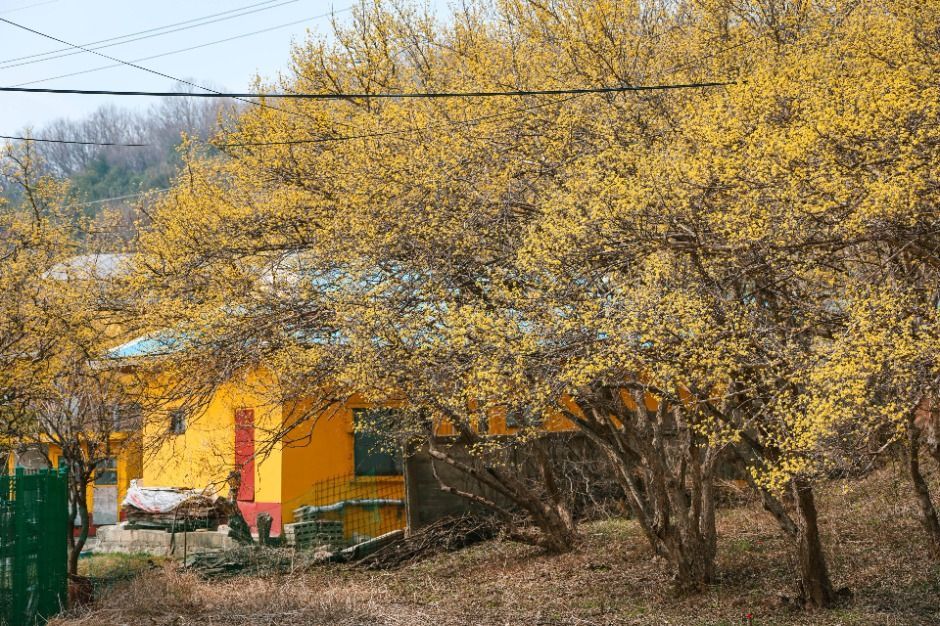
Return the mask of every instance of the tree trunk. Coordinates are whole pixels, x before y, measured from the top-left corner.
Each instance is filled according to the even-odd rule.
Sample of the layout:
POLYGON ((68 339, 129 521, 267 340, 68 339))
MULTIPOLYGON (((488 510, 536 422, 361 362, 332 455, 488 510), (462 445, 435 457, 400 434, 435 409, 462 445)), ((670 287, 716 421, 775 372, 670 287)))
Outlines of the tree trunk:
POLYGON ((566 552, 572 549, 577 543, 579 539, 575 521, 564 495, 558 487, 552 462, 543 447, 544 441, 534 441, 534 453, 538 462, 541 485, 545 490, 547 498, 540 502, 533 503, 541 509, 535 516, 536 520, 547 540, 546 549, 554 553, 566 552), (539 522, 540 517, 545 522, 539 522))
MULTIPOLYGON (((634 410, 611 401, 596 407, 584 402, 582 416, 568 413, 589 439, 603 451, 624 491, 632 514, 642 529, 655 554, 667 560, 675 576, 677 588, 683 592, 703 590, 714 577, 715 543, 713 474, 710 462, 705 468, 700 457, 702 450, 695 447, 688 438, 681 440, 656 434, 653 428, 660 428, 665 419, 667 407, 663 404, 654 412, 645 410, 640 397, 634 410), (616 423, 608 417, 617 408, 616 423), (690 465, 694 471, 688 477, 690 465)), ((694 436, 688 431, 686 437, 694 436)))
POLYGON ((920 428, 916 423, 913 411, 908 420, 908 468, 916 496, 921 512, 921 522, 927 534, 930 550, 935 559, 940 559, 940 520, 932 500, 928 485, 921 471, 919 458, 920 448, 920 428))
POLYGON ((797 517, 797 538, 801 588, 804 604, 818 608, 832 607, 835 597, 829 576, 818 528, 818 517, 812 487, 800 479, 794 479, 793 488, 797 517))
POLYGON ((539 528, 541 536, 539 543, 547 552, 554 554, 561 554, 572 550, 578 542, 578 536, 575 525, 570 515, 555 510, 552 506, 552 510, 532 515, 535 525, 539 528))
POLYGON ((90 528, 90 523, 86 497, 87 485, 77 485, 71 489, 74 508, 70 521, 72 526, 69 530, 68 572, 72 575, 78 575, 78 563, 81 552, 87 540, 90 528), (78 537, 74 533, 74 522, 76 512, 80 521, 78 537))

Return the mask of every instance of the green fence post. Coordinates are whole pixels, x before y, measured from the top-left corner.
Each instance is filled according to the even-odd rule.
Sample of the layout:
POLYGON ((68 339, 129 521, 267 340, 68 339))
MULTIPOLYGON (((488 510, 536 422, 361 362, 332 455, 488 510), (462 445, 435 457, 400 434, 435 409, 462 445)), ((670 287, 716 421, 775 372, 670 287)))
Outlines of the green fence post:
POLYGON ((12 479, 7 473, 0 477, 0 620, 8 621, 7 617, 11 615, 13 591, 12 582, 12 574, 13 522, 12 516, 13 506, 11 498, 12 479))
POLYGON ((14 476, 0 476, 0 624, 7 626, 32 626, 43 623, 66 606, 68 586, 67 575, 67 534, 68 530, 67 495, 67 476, 53 470, 40 470, 29 473, 18 467, 14 476))
POLYGON ((11 612, 8 618, 13 626, 25 625, 27 605, 32 592, 29 588, 27 575, 26 562, 28 539, 26 532, 24 504, 26 499, 24 489, 25 473, 21 467, 15 469, 12 520, 13 524, 12 565, 12 593, 11 612))

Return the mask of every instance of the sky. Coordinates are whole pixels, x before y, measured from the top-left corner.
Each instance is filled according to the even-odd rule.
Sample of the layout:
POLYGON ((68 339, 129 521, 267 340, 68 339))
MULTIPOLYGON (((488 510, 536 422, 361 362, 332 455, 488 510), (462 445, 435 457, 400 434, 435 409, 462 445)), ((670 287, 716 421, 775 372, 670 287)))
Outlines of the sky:
MULTIPOLYGON (((339 21, 350 20, 352 0, 0 0, 0 17, 64 41, 86 47, 93 42, 150 30, 132 37, 138 41, 119 39, 96 45, 116 44, 96 50, 100 53, 217 90, 246 91, 255 76, 272 77, 287 67, 291 42, 304 40, 307 32, 329 33, 331 11, 339 21), (148 57, 267 29, 263 32, 154 59, 148 57)), ((0 86, 165 91, 175 90, 175 81, 134 68, 122 66, 66 77, 62 75, 116 64, 111 60, 64 45, 0 21, 0 86), (64 49, 55 55, 22 57, 64 49)), ((17 135, 27 127, 38 129, 59 117, 80 118, 107 102, 128 108, 146 108, 153 101, 147 98, 43 94, 0 93, 0 135, 17 135)), ((430 6, 441 7, 443 2, 432 1, 430 6)))

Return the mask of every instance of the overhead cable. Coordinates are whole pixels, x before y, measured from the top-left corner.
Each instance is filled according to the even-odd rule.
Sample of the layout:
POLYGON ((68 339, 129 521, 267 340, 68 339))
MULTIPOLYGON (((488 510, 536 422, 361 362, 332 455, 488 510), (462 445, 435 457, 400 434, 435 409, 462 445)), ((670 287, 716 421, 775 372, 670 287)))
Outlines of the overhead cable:
POLYGON ((154 144, 138 143, 99 142, 92 141, 74 140, 61 139, 39 138, 24 136, 16 136, 0 135, 0 139, 13 140, 32 142, 81 145, 106 146, 131 147, 147 147, 154 144))
MULTIPOLYGON (((480 98, 485 97, 515 97, 604 93, 618 93, 706 88, 736 85, 738 81, 709 81, 688 83, 644 85, 627 85, 604 87, 590 87, 532 90, 509 90, 437 92, 349 92, 327 93, 287 93, 225 92, 194 93, 175 91, 133 91, 94 89, 68 89, 13 87, 0 87, 0 92, 39 93, 52 94, 170 97, 227 98, 241 99, 246 98, 315 100, 404 99, 480 98)), ((166 77, 173 78, 152 70, 146 70, 166 77)), ((179 81, 185 84, 200 87, 184 81, 179 81)))
MULTIPOLYGON (((149 68, 108 55, 61 39, 37 30, 1 17, 0 21, 34 34, 63 44, 148 73, 172 80, 178 83, 183 84, 215 94, 219 97, 227 97, 244 102, 250 105, 275 109, 290 114, 294 113, 282 109, 237 96, 221 96, 219 91, 149 68)), ((47 89, 7 86, 9 87, 0 87, 0 92, 4 91, 11 92, 54 93, 55 91, 47 89)), ((189 96, 204 95, 200 93, 188 93, 189 96)), ((187 92, 174 92, 179 96, 187 94, 187 92)))
MULTIPOLYGON (((123 66, 129 63, 136 63, 179 54, 252 36, 265 33, 327 17, 333 13, 325 13, 269 27, 195 45, 137 58, 130 60, 67 73, 28 81, 11 85, 18 87, 31 85, 69 77, 87 74, 123 66)), ((99 48, 90 48, 91 52, 99 48)), ((81 49, 74 54, 82 53, 81 49)), ((6 68, 0 67, 0 71, 6 68)))
MULTIPOLYGON (((137 36, 209 19, 224 15, 241 11, 263 5, 268 5, 276 2, 279 0, 264 0, 264 1, 248 5, 241 7, 165 25, 94 41, 80 44, 87 47, 137 36)), ((0 60, 0 65, 4 65, 15 62, 59 53, 71 50, 73 48, 69 46, 48 51, 0 60)))
MULTIPOLYGON (((158 32, 150 32, 155 29, 139 32, 148 34, 139 36, 127 35, 101 40, 80 45, 88 50, 68 48, 62 48, 52 51, 7 60, 0 62, 0 70, 9 69, 76 55, 86 51, 93 51, 175 33, 236 18, 298 2, 300 0, 286 0, 288 1, 236 14, 158 32), (111 42, 99 45, 103 42, 111 42)), ((167 52, 157 55, 136 60, 144 60, 177 53, 228 41, 239 38, 322 18, 338 13, 351 10, 351 6, 331 12, 293 21, 266 29, 258 30, 200 45, 167 52)), ((159 27, 164 30, 169 27, 159 27)))
POLYGON ((45 0, 45 1, 22 6, 4 10, 0 12, 0 14, 6 14, 20 11, 37 7, 54 3, 60 0, 45 0))

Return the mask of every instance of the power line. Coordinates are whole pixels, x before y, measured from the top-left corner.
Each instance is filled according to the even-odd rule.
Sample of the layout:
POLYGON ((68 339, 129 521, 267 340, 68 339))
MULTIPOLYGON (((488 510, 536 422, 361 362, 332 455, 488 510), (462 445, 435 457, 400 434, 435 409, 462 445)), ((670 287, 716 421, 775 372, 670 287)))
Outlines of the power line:
POLYGON ((19 136, 0 135, 0 139, 15 140, 31 142, 84 145, 99 146, 136 147, 148 147, 154 144, 135 143, 99 142, 88 141, 38 138, 19 136))
MULTIPOLYGON (((102 40, 88 44, 81 44, 91 51, 117 46, 183 31, 241 17, 255 13, 272 9, 297 2, 301 0, 287 0, 271 6, 264 6, 256 9, 205 21, 167 30, 168 26, 139 32, 150 33, 135 37, 138 33, 102 40), (113 42, 100 45, 95 45, 103 42, 113 42), (154 30, 162 30, 162 32, 151 32, 154 30)), ((0 70, 9 69, 81 54, 82 50, 73 50, 69 48, 63 48, 57 50, 4 61, 0 62, 0 70), (44 56, 44 58, 33 58, 39 56, 44 56)), ((328 16, 333 13, 326 13, 316 16, 295 21, 272 28, 280 28, 328 16)), ((343 9, 336 10, 335 13, 351 10, 351 6, 343 9)), ((243 36, 267 31, 262 30, 251 33, 247 33, 243 36)), ((232 39, 222 39, 215 43, 220 43, 232 39)), ((177 52, 173 51, 157 56, 163 56, 177 52)), ((190 21, 205 20, 205 18, 198 18, 190 21)), ((195 47, 183 49, 179 51, 195 49, 195 47)), ((275 0, 270 0, 262 4, 268 4, 275 0)), ((178 24, 185 24, 188 22, 182 22, 178 24)))
MULTIPOLYGON (((241 100, 248 98, 332 100, 371 99, 424 98, 489 97, 514 97, 544 95, 563 95, 597 93, 614 93, 640 91, 655 91, 726 86, 736 83, 732 81, 724 81, 636 86, 627 85, 612 87, 552 89, 542 90, 515 90, 460 92, 403 92, 307 94, 297 93, 224 93, 127 61, 122 60, 83 46, 74 44, 1 17, 0 21, 29 32, 96 55, 121 64, 207 91, 207 93, 130 91, 33 88, 12 86, 0 88, 0 92, 43 93, 90 95, 135 96, 221 98, 231 98, 241 100)), ((259 103, 244 100, 253 104, 259 103)))
MULTIPOLYGON (((584 90, 567 97, 550 102, 520 107, 506 112, 486 115, 466 120, 457 120, 413 128, 392 130, 343 136, 264 142, 240 142, 213 144, 218 148, 262 146, 295 145, 337 142, 359 139, 376 138, 397 135, 405 135, 452 126, 469 125, 510 116, 519 113, 564 103, 581 97, 587 93, 595 93, 584 90)), ((672 72, 688 66, 698 61, 754 43, 760 37, 754 37, 671 67, 667 72, 672 72)), ((117 144, 70 141, 66 140, 44 140, 59 143, 84 143, 90 145, 121 145, 117 144)), ((722 84, 731 85, 735 82, 725 83, 697 83, 686 86, 716 86, 722 84)), ((3 136, 8 139, 30 140, 30 138, 3 136)), ((123 144, 130 146, 145 146, 153 144, 123 144)), ((642 86, 633 86, 633 90, 648 89, 642 86)), ((269 107, 276 110, 292 113, 275 107, 269 107)), ((51 91, 49 90, 27 90, 20 91, 51 91)), ((293 94, 299 98, 304 94, 293 94)), ((183 93, 177 95, 195 95, 183 93)), ((677 88, 682 85, 673 85, 677 88)))
POLYGON ((571 96, 544 103, 517 108, 509 111, 481 116, 465 120, 455 120, 413 128, 374 132, 355 135, 279 141, 261 142, 241 142, 218 144, 214 144, 218 149, 237 147, 268 146, 313 144, 339 142, 350 140, 387 137, 387 136, 416 134, 421 132, 456 126, 471 126, 486 121, 490 121, 538 109, 562 104, 580 97, 586 94, 576 94, 571 96))
MULTIPOLYGON (((704 82, 645 85, 630 85, 610 87, 547 89, 539 90, 516 90, 433 92, 375 92, 317 93, 274 93, 224 92, 196 93, 173 91, 168 92, 68 89, 14 87, 0 87, 0 92, 91 95, 166 97, 229 98, 239 99, 248 98, 314 100, 401 99, 431 99, 497 97, 525 97, 530 96, 641 92, 646 91, 665 91, 700 88, 708 88, 735 85, 738 81, 709 81, 704 82)), ((208 89, 185 81, 179 81, 203 89, 208 89)))
MULTIPOLYGON (((81 44, 84 46, 91 46, 163 30, 236 12, 238 12, 248 9, 277 2, 279 0, 264 0, 264 1, 229 10, 203 16, 152 28, 94 41, 81 44)), ((55 54, 71 50, 71 47, 64 47, 53 50, 0 60, 0 65, 4 65, 15 62, 28 59, 55 54)))
MULTIPOLYGON (((134 63, 173 55, 252 36, 311 21, 332 15, 334 13, 325 13, 245 33, 188 47, 173 50, 144 57, 133 59, 127 63, 134 63)), ((19 87, 40 83, 58 79, 91 73, 122 66, 127 64, 123 62, 68 73, 50 77, 19 83, 12 86, 19 87)), ((347 8, 339 11, 351 10, 347 8)), ((91 48, 92 51, 99 48, 91 48)), ((73 54, 79 54, 80 50, 73 54)), ((6 68, 0 66, 0 70, 6 68)))
MULTIPOLYGON (((462 125, 470 126, 482 122, 508 117, 513 115, 568 102, 582 97, 587 94, 580 93, 550 102, 521 107, 505 112, 486 115, 464 120, 457 120, 428 125, 421 127, 383 131, 353 135, 277 141, 239 142, 212 144, 220 149, 240 147, 294 145, 312 144, 338 142, 349 140, 375 138, 397 135, 407 135, 436 129, 462 125)), ((735 44, 715 50, 711 52, 672 66, 664 72, 668 74, 690 66, 697 62, 725 53, 757 41, 760 37, 754 37, 735 44)))
POLYGON ((0 14, 6 14, 20 11, 41 6, 50 4, 60 1, 58 0, 47 0, 45 1, 36 3, 1 11, 0 10, 0 14))
MULTIPOLYGON (((213 90, 188 81, 182 80, 162 72, 131 63, 85 47, 77 45, 47 34, 37 30, 1 17, 0 21, 34 34, 102 57, 115 62, 133 67, 140 70, 172 80, 200 89, 211 91, 213 90)), ((3 90, 14 90, 20 88, 8 87, 3 90)))
MULTIPOLYGON (((77 49, 82 50, 121 64, 130 67, 176 81, 178 83, 187 85, 216 94, 220 97, 232 97, 237 100, 253 106, 275 110, 292 116, 309 117, 305 114, 280 108, 269 104, 257 102, 252 100, 235 96, 222 96, 219 91, 161 72, 93 50, 86 49, 86 47, 77 45, 0 17, 1 21, 35 34, 77 49)), ((29 89, 18 87, 0 88, 0 91, 30 91, 29 89)), ((194 92, 189 95, 196 95, 194 92)))
MULTIPOLYGON (((246 142, 211 144, 218 148, 261 146, 294 145, 339 142, 358 139, 375 138, 397 135, 405 135, 454 126, 469 125, 511 116, 519 113, 561 104, 579 97, 585 94, 577 94, 570 97, 539 104, 513 109, 509 111, 477 117, 466 120, 457 120, 408 129, 398 129, 353 135, 280 141, 260 142, 246 142)), ((125 144, 103 143, 65 140, 37 139, 25 137, 14 137, 0 135, 0 138, 29 141, 43 141, 55 143, 63 143, 89 145, 141 147, 154 145, 152 144, 125 144)))
POLYGON ((106 198, 90 201, 74 203, 68 205, 62 208, 68 209, 101 204, 109 202, 122 200, 139 197, 151 193, 163 193, 171 190, 172 186, 165 188, 160 188, 150 189, 131 194, 106 198))
MULTIPOLYGON (((709 82, 664 85, 632 86, 544 90, 534 90, 511 92, 477 92, 382 94, 245 94, 169 92, 121 92, 98 90, 70 90, 35 88, 0 87, 0 92, 52 93, 110 95, 210 97, 214 98, 231 97, 241 99, 245 97, 276 97, 300 99, 349 99, 365 97, 396 97, 400 96, 414 98, 523 96, 540 95, 567 95, 571 97, 471 119, 448 122, 409 129, 400 129, 334 137, 265 142, 243 142, 216 144, 217 148, 259 146, 293 145, 337 142, 350 140, 410 134, 458 125, 471 125, 488 120, 496 119, 539 108, 560 104, 583 95, 597 93, 615 93, 712 87, 737 84, 733 82, 709 82)), ((146 147, 154 144, 133 144, 103 143, 56 139, 40 139, 12 136, 0 136, 5 139, 69 144, 138 147, 146 147)))
MULTIPOLYGON (((161 72, 93 50, 66 41, 1 17, 0 21, 43 37, 71 47, 76 48, 121 64, 156 75, 215 94, 219 97, 230 97, 254 106, 266 107, 292 114, 282 109, 236 96, 222 96, 219 91, 161 72)), ((2 87, 0 91, 44 93, 54 93, 54 90, 18 87, 2 87)), ((190 96, 198 95, 202 96, 207 94, 189 93, 190 96)), ((187 92, 173 92, 180 96, 187 92)))
MULTIPOLYGON (((453 121, 407 129, 399 129, 354 135, 265 142, 242 142, 215 144, 217 148, 312 144, 410 134, 452 126, 469 125, 563 103, 583 95, 599 93, 613 93, 710 87, 737 84, 733 82, 711 82, 664 85, 611 87, 607 88, 585 88, 561 90, 536 90, 513 92, 454 92, 446 97, 466 97, 532 95, 569 95, 570 97, 470 119, 453 121)), ((215 97, 255 96, 270 97, 270 94, 191 94, 183 92, 117 92, 7 88, 0 88, 0 91, 16 91, 64 93, 127 95, 143 95, 215 97)), ((138 147, 146 147, 154 144, 133 144, 105 143, 52 139, 40 139, 0 135, 2 139, 89 145, 138 147)), ((362 94, 273 94, 281 97, 322 99, 328 95, 331 99, 363 97, 362 94)), ((424 94, 408 93, 407 97, 444 97, 441 92, 424 94)), ((387 94, 373 95, 370 97, 392 97, 387 94)))

